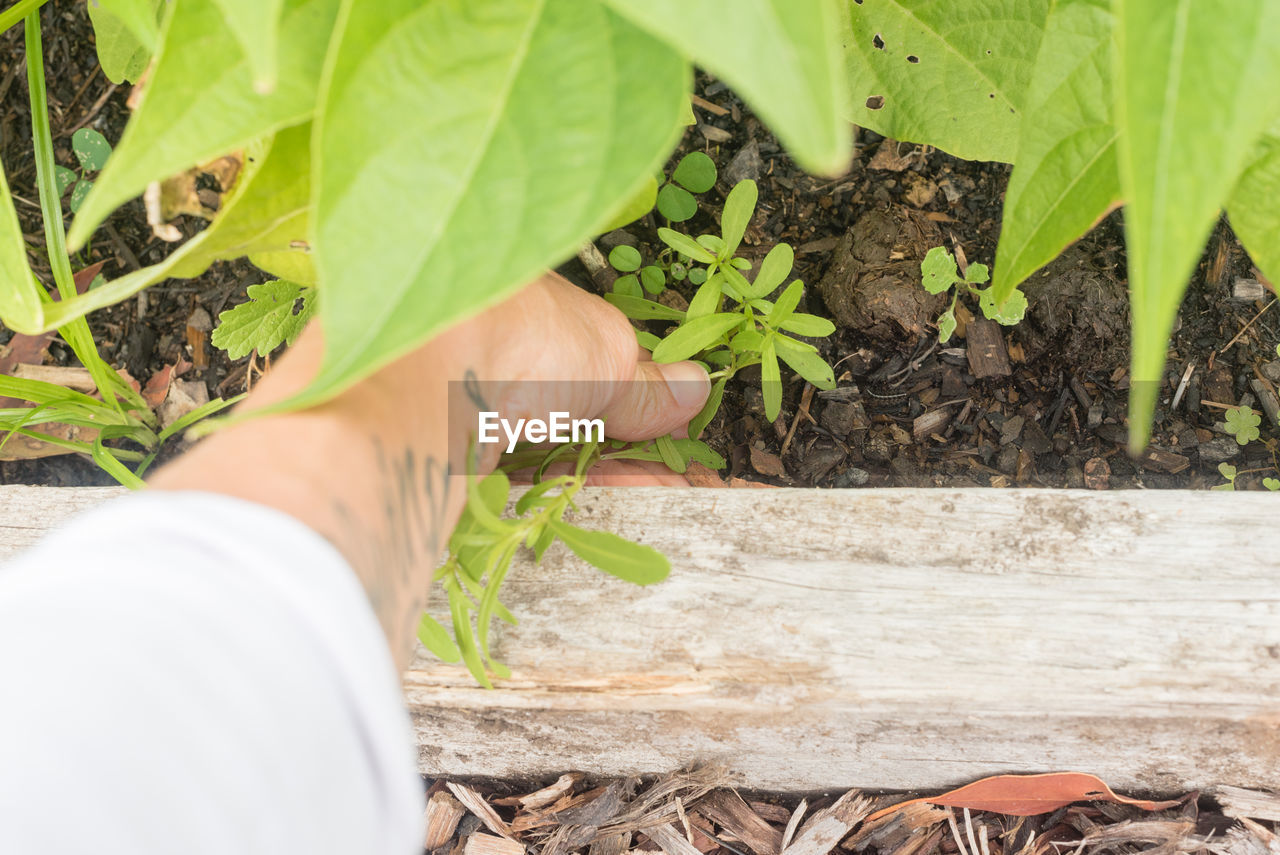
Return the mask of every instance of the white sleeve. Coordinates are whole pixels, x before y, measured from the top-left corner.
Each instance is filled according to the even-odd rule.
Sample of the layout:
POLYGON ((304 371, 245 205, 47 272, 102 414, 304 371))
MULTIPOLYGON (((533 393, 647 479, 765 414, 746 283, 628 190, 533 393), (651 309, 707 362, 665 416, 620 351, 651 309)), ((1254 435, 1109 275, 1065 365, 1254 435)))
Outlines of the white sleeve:
POLYGON ((78 518, 0 571, 0 853, 307 853, 421 853, 423 799, 397 673, 363 589, 339 553, 320 536, 288 515, 256 504, 213 494, 152 492, 117 499, 78 518))

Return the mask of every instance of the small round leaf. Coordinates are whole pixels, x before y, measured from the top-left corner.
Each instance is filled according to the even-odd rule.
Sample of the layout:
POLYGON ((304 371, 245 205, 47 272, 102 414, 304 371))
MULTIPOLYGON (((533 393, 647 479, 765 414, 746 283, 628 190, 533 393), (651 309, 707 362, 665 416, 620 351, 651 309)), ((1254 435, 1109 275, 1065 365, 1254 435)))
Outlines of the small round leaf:
POLYGON ((644 290, 651 294, 656 295, 661 293, 665 288, 666 282, 666 278, 662 269, 655 265, 650 265, 643 268, 640 272, 640 280, 644 290))
POLYGON ((667 184, 658 191, 657 204, 658 211, 671 222, 683 222, 693 217, 697 210, 697 203, 693 196, 686 190, 673 184, 667 184))
POLYGON ((717 176, 717 171, 714 163, 710 157, 704 153, 695 151, 688 154, 680 161, 673 173, 672 179, 688 190, 694 193, 702 193, 708 191, 714 186, 717 176))
POLYGON ((688 273, 688 278, 689 282, 695 285, 702 285, 707 279, 707 272, 705 268, 697 267, 689 270, 688 273))
POLYGON ((619 245, 612 250, 608 257, 609 262, 617 271, 630 273, 640 268, 641 262, 641 254, 633 247, 625 245, 619 245))
POLYGON ((75 184, 70 197, 70 209, 72 213, 76 213, 87 196, 93 185, 91 181, 83 179, 75 184))
POLYGON ((111 146, 102 134, 89 128, 82 128, 73 133, 72 142, 73 151, 82 168, 88 171, 94 171, 101 170, 106 163, 111 151, 111 146))
POLYGON ((618 278, 613 284, 613 293, 638 298, 643 298, 643 292, 639 280, 635 274, 630 274, 618 278))

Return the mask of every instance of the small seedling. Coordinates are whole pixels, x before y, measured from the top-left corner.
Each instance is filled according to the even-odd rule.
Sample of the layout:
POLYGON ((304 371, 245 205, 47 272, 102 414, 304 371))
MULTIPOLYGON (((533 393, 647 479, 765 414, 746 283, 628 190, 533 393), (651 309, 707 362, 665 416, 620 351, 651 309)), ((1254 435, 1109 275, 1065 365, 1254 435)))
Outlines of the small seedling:
POLYGON ((1239 445, 1243 446, 1260 437, 1260 429, 1261 417, 1250 408, 1246 407, 1234 407, 1225 412, 1225 431, 1234 437, 1239 445))
POLYGON ((610 253, 608 259, 611 266, 624 275, 619 277, 613 284, 613 292, 639 298, 646 292, 656 296, 666 289, 667 275, 662 266, 651 264, 642 267, 642 257, 638 250, 631 246, 621 245, 614 248, 610 253))
POLYGON ((698 209, 694 194, 704 193, 713 187, 717 179, 717 171, 714 163, 709 156, 702 152, 695 151, 686 155, 679 161, 670 178, 658 191, 656 203, 659 213, 672 223, 687 221, 695 215, 698 209))
POLYGON ((230 359, 238 359, 255 350, 260 354, 268 354, 282 343, 292 344, 316 310, 314 288, 283 280, 276 280, 251 286, 247 290, 249 300, 219 314, 219 324, 209 339, 213 345, 225 351, 230 359))
POLYGON ((88 178, 88 174, 99 172, 105 165, 112 149, 105 137, 97 131, 87 128, 81 128, 74 133, 72 139, 73 152, 80 166, 80 172, 60 165, 54 167, 55 175, 59 196, 64 195, 71 187, 70 208, 72 213, 77 212, 93 185, 93 181, 88 178))
POLYGON ((1226 483, 1212 487, 1211 489, 1217 491, 1235 491, 1235 483, 1238 473, 1237 467, 1227 463, 1222 463, 1217 467, 1219 472, 1227 481, 1226 483))
POLYGON ((1280 491, 1280 479, 1265 477, 1262 482, 1264 487, 1269 491, 1280 491))
POLYGON ((977 298, 984 317, 1004 325, 1014 325, 1021 321, 1027 309, 1027 297, 1019 290, 1015 290, 1003 305, 996 305, 990 288, 979 287, 989 281, 989 270, 986 265, 977 263, 969 264, 962 279, 955 257, 943 247, 934 247, 926 255, 921 265, 922 285, 929 294, 939 294, 955 288, 950 306, 938 319, 939 341, 946 344, 956 330, 955 308, 962 290, 977 298))
POLYGON ((708 368, 714 386, 704 410, 690 423, 689 436, 697 437, 718 408, 726 384, 738 371, 752 365, 761 365, 765 415, 772 422, 781 411, 782 386, 779 359, 818 389, 834 388, 834 373, 814 346, 792 336, 824 337, 835 331, 828 319, 796 312, 804 287, 798 279, 788 284, 774 303, 767 299, 790 275, 795 258, 791 246, 783 242, 770 249, 752 282, 742 274, 752 268, 751 261, 735 256, 755 208, 758 192, 754 182, 746 179, 735 186, 726 199, 721 220, 721 235, 704 234, 694 238, 670 229, 658 229, 659 238, 682 259, 689 259, 687 274, 691 282, 702 281, 685 312, 642 299, 616 294, 609 298, 633 319, 677 321, 677 326, 661 339, 648 332, 637 336, 658 363, 695 359, 708 368))

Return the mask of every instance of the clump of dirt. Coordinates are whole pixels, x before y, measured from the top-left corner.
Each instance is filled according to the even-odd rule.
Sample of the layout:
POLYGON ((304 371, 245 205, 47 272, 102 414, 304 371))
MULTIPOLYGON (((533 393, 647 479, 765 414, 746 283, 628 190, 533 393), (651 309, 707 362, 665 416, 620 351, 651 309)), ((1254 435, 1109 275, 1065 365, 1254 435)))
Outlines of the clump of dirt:
POLYGON ((897 211, 875 209, 864 214, 839 241, 817 289, 838 325, 859 331, 876 340, 888 342, 898 341, 905 335, 918 338, 935 326, 935 320, 946 307, 948 298, 945 294, 929 295, 921 285, 920 259, 929 248, 941 244, 942 237, 936 223, 897 211))

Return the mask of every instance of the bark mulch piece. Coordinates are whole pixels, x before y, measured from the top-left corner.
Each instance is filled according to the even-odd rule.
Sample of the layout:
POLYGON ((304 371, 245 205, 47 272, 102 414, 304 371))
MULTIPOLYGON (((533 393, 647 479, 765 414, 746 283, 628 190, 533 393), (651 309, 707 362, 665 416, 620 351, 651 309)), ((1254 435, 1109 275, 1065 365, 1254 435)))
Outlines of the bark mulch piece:
POLYGON ((1019 817, 912 802, 895 811, 873 817, 878 810, 909 800, 905 795, 870 796, 854 789, 843 794, 746 796, 721 784, 717 771, 706 769, 644 779, 593 780, 574 772, 540 788, 525 788, 502 782, 464 784, 436 781, 427 788, 425 853, 440 855, 614 855, 657 851, 669 855, 1067 855, 1191 855, 1280 855, 1280 795, 1231 787, 1218 788, 1215 799, 1188 797, 1171 809, 1148 812, 1131 805, 1102 802, 1077 804, 1037 816, 1019 817))

